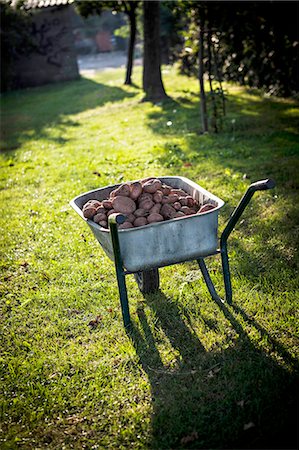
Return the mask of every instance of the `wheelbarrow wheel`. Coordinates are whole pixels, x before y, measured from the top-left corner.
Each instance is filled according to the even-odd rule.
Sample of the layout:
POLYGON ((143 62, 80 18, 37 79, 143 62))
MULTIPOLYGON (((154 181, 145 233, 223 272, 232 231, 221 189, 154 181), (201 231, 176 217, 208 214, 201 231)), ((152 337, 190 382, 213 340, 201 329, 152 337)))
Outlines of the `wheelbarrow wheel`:
POLYGON ((152 293, 156 292, 159 288, 159 273, 158 269, 155 268, 153 269, 142 271, 140 271, 134 274, 135 279, 138 285, 140 291, 144 294, 152 293))

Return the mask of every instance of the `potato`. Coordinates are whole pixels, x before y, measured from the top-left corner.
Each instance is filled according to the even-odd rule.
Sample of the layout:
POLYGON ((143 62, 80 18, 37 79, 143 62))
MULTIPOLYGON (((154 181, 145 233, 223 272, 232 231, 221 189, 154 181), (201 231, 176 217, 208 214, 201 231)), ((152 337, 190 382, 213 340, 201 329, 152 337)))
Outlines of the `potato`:
POLYGON ((111 200, 103 200, 102 203, 102 205, 104 208, 110 210, 108 209, 112 209, 112 204, 111 200))
POLYGON ((134 212, 134 216, 137 217, 144 217, 148 215, 148 211, 144 210, 146 209, 139 208, 134 212))
POLYGON ((107 217, 108 217, 112 214, 117 212, 113 209, 109 210, 107 213, 107 217))
POLYGON ((171 206, 173 206, 175 210, 179 211, 180 210, 182 206, 180 202, 176 201, 178 202, 173 203, 173 205, 171 206))
POLYGON ((172 188, 170 192, 170 194, 177 194, 179 197, 182 196, 184 197, 188 195, 183 189, 178 189, 172 188))
POLYGON ((148 193, 143 193, 139 196, 138 201, 139 205, 142 201, 147 200, 152 200, 153 198, 152 194, 148 193))
POLYGON ((84 217, 89 219, 93 218, 96 214, 96 208, 94 206, 90 205, 87 206, 84 206, 83 211, 82 210, 83 214, 84 217))
POLYGON ((186 197, 180 196, 182 197, 178 197, 180 198, 178 199, 181 205, 184 206, 188 206, 188 201, 186 197))
POLYGON ((165 203, 161 208, 160 214, 166 219, 171 219, 176 214, 176 210, 169 204, 165 203))
POLYGON ((191 196, 189 195, 186 197, 187 201, 187 206, 189 207, 193 207, 195 203, 195 199, 191 196))
POLYGON ((164 184, 162 184, 161 189, 160 187, 159 191, 160 189, 163 194, 164 195, 168 195, 171 191, 172 188, 171 187, 164 184))
POLYGON ((178 195, 176 194, 170 194, 166 196, 163 196, 162 200, 162 204, 169 203, 174 203, 178 201, 178 195))
POLYGON ((144 210, 148 211, 154 206, 154 202, 151 200, 144 200, 140 203, 139 204, 139 208, 142 209, 146 209, 144 210))
POLYGON ((131 222, 129 223, 133 223, 136 218, 134 214, 132 213, 126 216, 126 221, 131 222))
POLYGON ((184 212, 185 215, 191 215, 196 213, 197 212, 193 209, 192 209, 187 206, 182 206, 181 211, 184 212))
POLYGON ((129 185, 130 189, 130 198, 134 200, 134 201, 138 199, 138 198, 142 193, 142 187, 141 183, 137 181, 138 182, 134 182, 129 185))
POLYGON ((100 226, 104 228, 108 228, 108 224, 106 219, 106 221, 102 220, 104 221, 100 221, 99 224, 100 226))
POLYGON ((83 209, 84 209, 85 207, 92 206, 96 208, 100 207, 102 204, 101 202, 97 200, 92 199, 90 200, 84 204, 83 209))
POLYGON ((138 217, 138 219, 137 217, 133 223, 134 227, 137 227, 146 225, 148 222, 146 217, 138 217))
POLYGON ((96 223, 98 223, 102 221, 107 221, 107 215, 103 213, 98 213, 93 217, 93 221, 96 223))
POLYGON ((150 209, 149 213, 150 211, 150 214, 157 213, 159 213, 161 209, 162 205, 161 203, 157 203, 150 209))
POLYGON ((100 206, 96 208, 96 214, 105 213, 106 213, 106 209, 102 206, 100 206))
POLYGON ((157 178, 153 177, 146 177, 148 178, 141 179, 140 182, 142 185, 142 186, 147 182, 151 180, 155 180, 157 178))
POLYGON ((199 213, 201 213, 209 211, 216 208, 216 206, 212 204, 207 203, 207 204, 202 205, 198 212, 199 213))
POLYGON ((162 202, 163 194, 160 190, 157 190, 153 195, 153 201, 156 203, 160 203, 162 202))
POLYGON ((183 213, 185 212, 179 211, 178 210, 174 216, 174 218, 180 218, 185 217, 187 216, 183 213))
POLYGON ((147 220, 149 224, 151 223, 160 222, 164 220, 163 216, 160 214, 156 213, 152 213, 148 216, 147 220))
POLYGON ((149 193, 154 193, 161 188, 162 184, 160 180, 156 179, 152 179, 154 180, 150 180, 143 184, 143 191, 149 193))
POLYGON ((129 197, 130 195, 130 188, 128 184, 125 183, 121 185, 116 189, 114 190, 110 193, 110 197, 113 198, 117 196, 122 196, 129 197))
POLYGON ((134 228, 133 224, 127 221, 125 221, 125 222, 119 225, 118 228, 118 229, 122 230, 120 229, 125 229, 134 228))
POLYGON ((112 203, 113 209, 117 212, 119 212, 125 214, 129 214, 133 213, 136 209, 136 205, 134 201, 130 198, 125 196, 117 196, 112 199, 112 203))

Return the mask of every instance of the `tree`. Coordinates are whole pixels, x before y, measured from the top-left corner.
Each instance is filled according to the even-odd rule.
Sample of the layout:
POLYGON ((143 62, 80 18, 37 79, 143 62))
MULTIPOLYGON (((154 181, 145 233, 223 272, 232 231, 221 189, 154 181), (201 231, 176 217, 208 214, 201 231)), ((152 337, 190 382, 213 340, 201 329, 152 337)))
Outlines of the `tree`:
POLYGON ((139 0, 132 1, 124 0, 120 0, 118 1, 78 1, 76 5, 79 12, 83 17, 87 17, 92 14, 101 14, 104 9, 112 9, 118 12, 124 12, 128 18, 129 22, 130 29, 130 33, 128 50, 127 59, 126 74, 124 84, 128 85, 132 85, 132 73, 133 69, 134 53, 136 38, 137 29, 136 22, 137 8, 139 4, 139 0))
POLYGON ((143 1, 143 8, 144 30, 144 48, 143 71, 143 89, 145 93, 144 101, 159 101, 168 98, 163 85, 161 73, 160 33, 160 6, 159 1, 155 0, 156 1, 143 1))
POLYGON ((0 45, 1 49, 0 56, 0 66, 1 72, 0 91, 7 91, 13 89, 18 88, 18 74, 15 69, 14 66, 15 61, 20 57, 35 49, 30 32, 30 28, 31 24, 30 19, 23 11, 19 9, 18 4, 14 6, 12 0, 0 1, 0 45))

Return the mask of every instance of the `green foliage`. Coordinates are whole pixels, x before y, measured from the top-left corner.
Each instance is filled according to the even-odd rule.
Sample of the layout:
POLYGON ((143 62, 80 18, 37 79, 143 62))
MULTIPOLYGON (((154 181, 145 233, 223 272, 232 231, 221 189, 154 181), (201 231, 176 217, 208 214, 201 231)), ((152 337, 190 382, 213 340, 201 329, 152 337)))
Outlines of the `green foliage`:
POLYGON ((23 12, 19 9, 12 7, 12 1, 6 1, 2 0, 0 3, 0 17, 1 23, 0 27, 1 65, 1 91, 6 91, 14 87, 14 79, 16 75, 13 69, 13 62, 21 55, 23 55, 35 48, 32 39, 30 32, 30 18, 23 12))
MULTIPOLYGON (((79 449, 172 448, 296 448, 296 380, 298 376, 298 137, 299 105, 294 100, 263 96, 261 91, 225 84, 229 92, 222 133, 199 135, 198 81, 175 73, 174 69, 164 68, 163 77, 167 91, 173 99, 156 104, 141 103, 142 93, 136 86, 122 86, 123 70, 108 71, 77 81, 5 94, 2 99, 0 198, 1 204, 1 334, 0 382, 3 391, 0 411, 1 431, 1 448, 12 450, 19 448, 79 449), (70 199, 86 191, 111 184, 153 175, 176 175, 189 177, 227 202, 219 218, 219 232, 250 182, 267 177, 275 178, 277 185, 274 191, 257 193, 229 240, 234 304, 220 306, 211 300, 195 261, 160 269, 161 291, 143 299, 132 276, 126 277, 133 324, 132 334, 127 335, 123 328, 113 263, 107 258, 85 223, 69 206, 70 199), (96 328, 88 324, 98 316, 96 328)), ((214 281, 222 296, 222 278, 219 257, 206 259, 214 281)), ((141 71, 135 71, 136 85, 140 85, 141 71)))
POLYGON ((271 94, 280 95, 290 95, 298 91, 298 76, 297 72, 298 56, 297 6, 295 2, 231 2, 228 9, 227 2, 202 2, 198 3, 192 2, 178 2, 174 6, 174 10, 179 20, 185 19, 184 32, 185 44, 182 50, 181 57, 182 72, 190 75, 198 72, 197 65, 199 22, 200 17, 205 16, 206 22, 205 29, 213 29, 213 36, 219 55, 219 62, 226 80, 232 80, 244 85, 261 88, 271 94))

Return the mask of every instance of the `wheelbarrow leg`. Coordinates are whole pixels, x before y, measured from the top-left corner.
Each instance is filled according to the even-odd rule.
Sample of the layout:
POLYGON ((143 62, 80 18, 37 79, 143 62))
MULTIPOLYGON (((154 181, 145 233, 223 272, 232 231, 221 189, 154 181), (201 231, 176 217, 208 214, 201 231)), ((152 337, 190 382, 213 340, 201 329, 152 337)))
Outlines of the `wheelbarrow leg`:
POLYGON ((117 224, 123 223, 125 219, 123 215, 119 214, 111 214, 109 217, 109 225, 111 236, 114 255, 115 268, 116 272, 119 294, 124 325, 126 328, 130 326, 131 322, 130 317, 129 306, 127 292, 125 277, 125 273, 123 267, 123 262, 120 250, 119 240, 118 235, 117 224))
POLYGON ((222 300, 218 295, 215 288, 203 258, 199 258, 197 261, 199 265, 201 271, 205 281, 210 294, 213 300, 222 302, 222 300))

